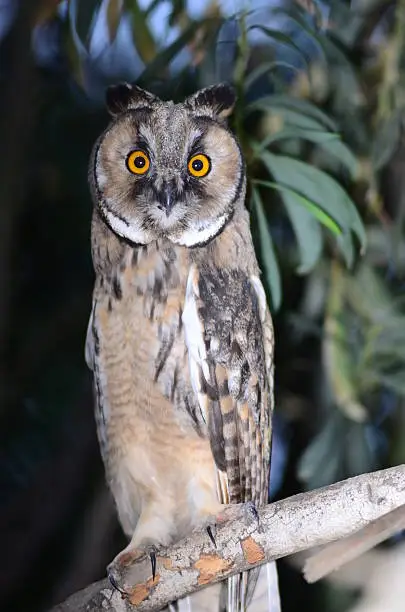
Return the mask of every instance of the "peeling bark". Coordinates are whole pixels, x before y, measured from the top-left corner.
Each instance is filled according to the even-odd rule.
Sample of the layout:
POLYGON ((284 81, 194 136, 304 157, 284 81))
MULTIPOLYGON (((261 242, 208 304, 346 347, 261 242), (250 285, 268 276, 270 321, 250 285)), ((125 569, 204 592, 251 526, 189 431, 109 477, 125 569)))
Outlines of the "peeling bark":
POLYGON ((157 573, 153 581, 149 557, 145 556, 122 568, 120 575, 114 576, 119 586, 125 593, 124 598, 105 581, 97 583, 74 595, 65 602, 54 608, 52 612, 79 612, 101 610, 109 612, 120 612, 134 610, 144 611, 159 610, 170 602, 191 593, 208 584, 220 581, 236 573, 275 559, 346 537, 405 503, 405 465, 355 477, 327 487, 292 497, 266 506, 258 510, 259 521, 255 520, 243 504, 226 507, 216 528, 216 549, 204 531, 196 532, 169 548, 162 550, 157 558, 157 573))

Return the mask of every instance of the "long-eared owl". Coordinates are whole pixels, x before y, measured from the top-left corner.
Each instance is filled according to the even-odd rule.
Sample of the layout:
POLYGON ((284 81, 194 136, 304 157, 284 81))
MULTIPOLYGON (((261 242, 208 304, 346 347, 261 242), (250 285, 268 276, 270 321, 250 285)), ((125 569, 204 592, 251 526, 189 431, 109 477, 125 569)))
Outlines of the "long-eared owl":
MULTIPOLYGON (((201 524, 209 529, 224 504, 246 502, 261 505, 268 501, 271 416, 273 405, 273 330, 251 237, 248 213, 244 205, 246 185, 245 164, 240 145, 225 123, 236 101, 232 87, 223 84, 203 89, 179 104, 166 102, 134 85, 123 84, 108 88, 106 104, 113 119, 94 147, 90 165, 90 180, 94 206, 92 225, 92 254, 96 278, 86 346, 86 360, 94 375, 97 430, 109 485, 128 544, 108 568, 112 580, 118 580, 120 566, 148 550, 154 566, 156 550, 184 537, 201 524)), ((270 609, 268 593, 260 604, 256 570, 229 579, 225 598, 218 584, 190 597, 194 609, 240 611, 270 609), (202 600, 214 596, 214 604, 202 600)))

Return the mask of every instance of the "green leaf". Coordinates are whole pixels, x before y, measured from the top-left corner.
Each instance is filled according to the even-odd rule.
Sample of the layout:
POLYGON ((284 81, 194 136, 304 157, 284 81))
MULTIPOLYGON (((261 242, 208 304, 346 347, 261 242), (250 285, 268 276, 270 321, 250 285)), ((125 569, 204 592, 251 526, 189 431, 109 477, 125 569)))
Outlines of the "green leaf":
POLYGON ((371 383, 373 383, 372 387, 379 386, 383 386, 388 389, 402 396, 405 396, 405 371, 403 370, 390 374, 386 374, 371 370, 367 373, 371 383))
POLYGON ((263 264, 265 275, 265 279, 269 288, 274 311, 278 309, 281 303, 281 281, 279 269, 275 253, 272 239, 268 225, 261 198, 258 190, 252 187, 252 208, 256 216, 260 246, 261 260, 263 264))
POLYGON ((209 27, 210 19, 192 22, 179 36, 176 40, 158 54, 147 66, 141 75, 138 81, 140 83, 146 83, 152 79, 162 75, 160 74, 167 70, 171 61, 192 39, 200 28, 205 26, 209 27))
POLYGON ((405 316, 394 317, 394 321, 387 321, 386 325, 376 326, 372 326, 370 330, 370 342, 372 353, 371 358, 375 361, 385 357, 405 362, 405 316))
POLYGON ((344 450, 342 443, 344 436, 345 424, 343 415, 339 411, 333 410, 328 419, 301 456, 297 468, 297 477, 302 482, 310 489, 317 488, 327 485, 339 479, 342 459, 342 454, 344 450))
POLYGON ((378 469, 378 466, 370 437, 370 431, 368 431, 367 423, 362 423, 350 422, 345 438, 345 465, 348 477, 354 476, 372 471, 378 469))
POLYGON ((157 46, 153 35, 149 25, 149 21, 147 15, 140 7, 137 0, 125 0, 125 8, 131 16, 132 20, 133 36, 133 42, 140 57, 145 64, 153 63, 157 53, 157 46))
POLYGON ((245 77, 243 84, 245 91, 248 91, 255 81, 261 77, 267 74, 276 68, 283 67, 288 69, 298 74, 300 71, 297 67, 287 62, 279 60, 273 60, 275 61, 261 63, 261 64, 248 74, 245 77))
POLYGON ((74 8, 75 20, 74 27, 79 38, 83 45, 87 48, 90 42, 92 30, 92 27, 96 13, 101 5, 101 0, 87 0, 84 2, 77 0, 74 3, 74 8))
POLYGON ((403 110, 401 109, 393 113, 388 120, 382 123, 377 130, 373 144, 371 156, 373 165, 375 170, 379 170, 385 166, 390 161, 398 146, 402 133, 402 120, 403 110))
POLYGON ((303 49, 296 44, 291 36, 289 36, 283 32, 258 24, 254 24, 249 27, 247 31, 255 30, 255 29, 260 31, 270 38, 277 42, 293 49, 303 60, 307 65, 308 61, 308 57, 304 54, 303 49))
POLYGON ((336 235, 341 235, 341 230, 334 220, 314 203, 295 191, 278 183, 262 180, 254 180, 253 182, 260 185, 280 191, 282 193, 290 194, 297 202, 308 210, 316 219, 333 233, 336 235))
POLYGON ((349 170, 351 177, 356 176, 357 166, 357 160, 355 156, 345 143, 343 143, 339 134, 319 129, 319 123, 311 118, 289 111, 281 111, 280 114, 284 120, 285 128, 270 135, 261 142, 258 149, 258 153, 260 156, 261 150, 276 142, 287 139, 302 139, 316 144, 340 161, 343 166, 349 170))
POLYGON ((107 23, 109 35, 110 43, 114 42, 122 16, 123 0, 108 0, 107 11, 106 10, 107 23))
POLYGON ((284 192, 283 197, 284 204, 287 210, 291 224, 292 224, 299 248, 300 262, 296 272, 302 274, 306 274, 314 268, 322 252, 322 235, 320 227, 315 218, 304 207, 300 205, 292 194, 284 192))
POLYGON ((144 8, 144 13, 146 17, 150 17, 158 6, 164 2, 164 0, 152 0, 148 6, 144 8))
POLYGON ((312 103, 284 94, 273 94, 259 99, 246 106, 246 114, 255 110, 264 110, 282 113, 286 111, 291 111, 297 114, 316 120, 318 129, 325 130, 325 127, 335 132, 337 131, 337 124, 325 113, 312 103))
POLYGON ((272 176, 282 185, 300 194, 316 205, 335 221, 342 231, 342 235, 338 237, 339 245, 344 241, 342 236, 348 236, 350 231, 353 231, 359 240, 362 254, 364 252, 366 243, 366 235, 364 227, 355 205, 347 193, 336 180, 324 172, 299 160, 285 156, 273 154, 263 150, 261 158, 272 176))
POLYGON ((338 236, 337 241, 339 249, 343 256, 347 267, 351 269, 354 263, 355 255, 353 243, 351 235, 349 231, 345 231, 347 232, 342 232, 340 236, 338 236))
POLYGON ((326 332, 323 344, 323 361, 331 392, 338 407, 349 419, 359 422, 364 422, 368 417, 367 410, 361 401, 359 385, 359 358, 360 346, 358 342, 354 345, 351 334, 353 327, 351 322, 350 313, 346 306, 346 297, 347 287, 350 277, 344 270, 341 264, 336 259, 331 262, 329 274, 329 289, 326 304, 324 328, 326 332))
POLYGON ((323 53, 326 60, 333 66, 338 65, 344 68, 349 78, 355 89, 359 89, 359 83, 352 63, 339 45, 331 37, 327 32, 315 30, 311 24, 307 21, 305 13, 301 10, 292 10, 281 7, 276 7, 273 13, 285 15, 302 29, 319 47, 323 53))
POLYGON ((388 286, 381 278, 376 268, 363 261, 359 266, 356 273, 356 277, 348 284, 347 297, 349 305, 366 320, 370 326, 380 325, 386 327, 388 323, 400 325, 396 314, 395 304, 389 291, 388 286))
POLYGON ((349 476, 353 476, 377 469, 375 457, 369 442, 369 437, 366 423, 358 423, 346 418, 340 411, 332 410, 322 428, 304 452, 299 461, 297 471, 298 478, 305 483, 307 488, 312 489, 319 488, 337 481, 349 476))
POLYGON ((81 40, 79 46, 77 43, 77 35, 75 36, 73 35, 73 27, 69 35, 64 38, 65 46, 64 50, 66 54, 68 61, 70 73, 73 79, 77 81, 84 90, 85 87, 85 82, 82 63, 81 59, 80 46, 82 45, 81 40))
MULTIPOLYGON (((288 189, 280 188, 278 184, 265 181, 253 181, 257 184, 261 184, 267 187, 278 189, 282 195, 283 202, 285 206, 296 237, 299 250, 300 262, 297 269, 297 273, 302 274, 307 274, 316 265, 322 251, 322 233, 312 210, 318 210, 314 204, 308 201, 299 194, 288 189)), ((323 221, 326 217, 329 226, 329 218, 320 211, 323 221)), ((332 220, 333 227, 339 230, 332 220)))
POLYGON ((172 10, 169 19, 169 24, 171 27, 175 26, 179 18, 183 15, 187 15, 187 9, 185 0, 171 0, 171 4, 172 10))

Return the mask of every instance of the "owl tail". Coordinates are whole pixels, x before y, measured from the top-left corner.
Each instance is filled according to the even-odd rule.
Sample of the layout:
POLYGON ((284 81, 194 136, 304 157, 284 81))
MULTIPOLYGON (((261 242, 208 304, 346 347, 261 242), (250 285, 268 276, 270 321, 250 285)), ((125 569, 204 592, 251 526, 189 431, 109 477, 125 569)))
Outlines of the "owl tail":
POLYGON ((276 564, 271 562, 249 572, 233 576, 225 582, 215 584, 182 599, 169 606, 169 612, 281 612, 276 564), (250 575, 247 581, 248 573, 250 575))
POLYGON ((256 584, 253 584, 252 592, 250 592, 250 585, 248 585, 247 596, 247 603, 246 612, 281 612, 281 606, 279 593, 278 578, 276 563, 274 561, 261 566, 255 570, 258 574, 256 584))

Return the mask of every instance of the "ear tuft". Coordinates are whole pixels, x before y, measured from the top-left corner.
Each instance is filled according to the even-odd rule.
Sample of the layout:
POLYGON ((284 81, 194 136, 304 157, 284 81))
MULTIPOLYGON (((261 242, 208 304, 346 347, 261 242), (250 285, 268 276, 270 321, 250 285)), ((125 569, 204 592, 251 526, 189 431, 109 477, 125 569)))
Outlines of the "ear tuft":
POLYGON ((106 94, 106 103, 108 111, 112 116, 116 116, 129 109, 146 108, 152 108, 154 104, 160 102, 159 98, 135 85, 132 85, 128 83, 122 83, 108 87, 106 94))
POLYGON ((236 94, 234 89, 229 83, 223 83, 200 90, 185 100, 185 105, 196 114, 202 116, 207 116, 224 121, 232 112, 236 101, 236 94))

